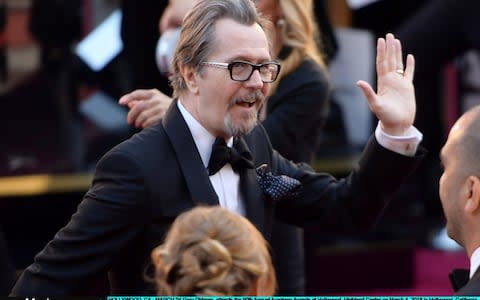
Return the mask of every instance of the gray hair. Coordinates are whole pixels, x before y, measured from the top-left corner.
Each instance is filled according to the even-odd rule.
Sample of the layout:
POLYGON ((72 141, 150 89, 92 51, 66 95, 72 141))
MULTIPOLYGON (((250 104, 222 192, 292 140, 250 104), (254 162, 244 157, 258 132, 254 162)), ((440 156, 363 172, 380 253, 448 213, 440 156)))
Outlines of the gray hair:
POLYGON ((181 92, 187 89, 185 81, 180 72, 180 65, 187 65, 197 68, 198 73, 200 70, 200 63, 207 60, 210 55, 214 52, 216 46, 214 32, 214 26, 217 21, 224 18, 231 19, 241 24, 248 25, 259 24, 268 35, 270 33, 268 27, 269 21, 258 14, 254 3, 250 0, 200 0, 193 8, 184 19, 178 43, 175 52, 173 60, 173 74, 170 78, 174 97, 178 97, 181 92))

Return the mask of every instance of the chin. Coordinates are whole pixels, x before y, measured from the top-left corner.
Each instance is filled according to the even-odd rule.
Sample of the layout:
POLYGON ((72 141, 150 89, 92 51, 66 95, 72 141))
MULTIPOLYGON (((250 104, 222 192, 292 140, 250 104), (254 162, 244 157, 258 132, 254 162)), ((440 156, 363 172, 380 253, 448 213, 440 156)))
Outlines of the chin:
POLYGON ((239 136, 248 134, 257 124, 257 117, 255 114, 255 117, 251 116, 247 119, 240 122, 233 122, 229 114, 225 119, 224 125, 226 133, 231 136, 239 136))

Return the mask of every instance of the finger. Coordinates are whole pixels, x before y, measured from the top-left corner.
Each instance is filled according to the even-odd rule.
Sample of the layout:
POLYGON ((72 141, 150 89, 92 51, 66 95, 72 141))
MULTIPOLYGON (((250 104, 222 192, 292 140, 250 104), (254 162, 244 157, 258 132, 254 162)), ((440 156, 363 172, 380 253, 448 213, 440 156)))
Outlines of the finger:
POLYGON ((153 102, 152 105, 147 109, 139 116, 138 121, 144 129, 145 128, 157 122, 165 115, 167 108, 167 107, 157 105, 153 105, 153 102))
POLYGON ((144 109, 145 103, 146 102, 140 101, 142 102, 138 102, 129 112, 127 116, 127 123, 130 124, 135 124, 136 127, 138 127, 136 123, 137 123, 137 119, 138 117, 144 109))
POLYGON ((142 111, 137 117, 135 121, 135 127, 140 128, 146 128, 144 127, 143 127, 143 123, 147 120, 148 116, 148 111, 142 111))
POLYGON ((148 117, 146 121, 142 123, 142 127, 145 128, 146 128, 155 124, 158 123, 161 118, 158 118, 157 115, 153 115, 153 116, 148 117))
POLYGON ((154 89, 137 89, 131 93, 131 97, 135 98, 137 100, 147 100, 153 96, 156 90, 154 89))
POLYGON ((408 54, 407 56, 406 65, 404 76, 411 81, 413 81, 414 76, 415 64, 414 56, 412 54, 408 54))
POLYGON ((145 101, 140 108, 142 110, 139 110, 137 115, 136 116, 135 121, 135 125, 138 129, 139 128, 143 127, 143 123, 150 117, 154 114, 156 110, 156 106, 153 105, 153 101, 145 101))
POLYGON ((380 76, 385 75, 387 71, 385 62, 386 54, 386 44, 385 39, 381 38, 377 38, 377 51, 376 62, 377 74, 380 76))
POLYGON ((131 109, 140 102, 136 100, 132 100, 134 101, 128 102, 128 104, 127 104, 129 109, 131 109))
POLYGON ((146 109, 140 113, 136 119, 135 124, 136 127, 141 128, 145 128, 149 126, 149 124, 153 123, 154 118, 158 120, 164 115, 160 113, 159 114, 158 109, 154 108, 149 108, 151 109, 146 109), (148 121, 151 120, 150 122, 148 121))
POLYGON ((121 105, 126 105, 132 101, 134 100, 131 96, 130 92, 129 94, 126 94, 121 97, 118 102, 121 105))
POLYGON ((402 72, 404 68, 403 64, 402 49, 401 43, 399 39, 395 39, 394 42, 395 46, 396 62, 396 70, 402 70, 402 72))
POLYGON ((123 105, 127 104, 132 101, 137 100, 145 100, 151 97, 153 93, 153 90, 139 89, 136 90, 123 96, 119 99, 119 103, 123 105))
POLYGON ((370 108, 373 112, 373 109, 371 109, 377 105, 377 99, 376 94, 370 84, 364 81, 361 80, 357 82, 357 86, 361 89, 368 102, 370 108))
POLYGON ((386 36, 386 56, 387 72, 395 71, 397 67, 396 59, 397 59, 396 55, 395 46, 395 39, 393 34, 389 33, 386 36))

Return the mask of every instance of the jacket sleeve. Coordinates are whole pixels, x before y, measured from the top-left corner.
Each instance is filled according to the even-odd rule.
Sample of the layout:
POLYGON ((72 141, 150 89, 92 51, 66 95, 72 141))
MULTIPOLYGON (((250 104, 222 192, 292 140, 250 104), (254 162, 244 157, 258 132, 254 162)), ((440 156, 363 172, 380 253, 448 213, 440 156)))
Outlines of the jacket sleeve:
POLYGON ((105 155, 99 162, 91 187, 79 205, 76 212, 66 226, 60 230, 41 252, 37 254, 32 265, 25 269, 12 290, 10 296, 43 296, 66 295, 83 295, 89 284, 89 279, 93 278, 100 273, 106 271, 116 256, 141 230, 150 210, 146 202, 147 193, 142 170, 136 162, 127 155, 114 151, 105 155))
POLYGON ((303 226, 312 223, 320 225, 330 232, 347 232, 364 231, 372 228, 377 222, 382 212, 406 179, 414 170, 425 155, 425 150, 420 147, 415 157, 409 157, 398 154, 380 146, 373 136, 366 147, 358 164, 346 178, 338 179, 329 174, 313 172, 308 166, 296 165, 284 159, 274 151, 273 160, 279 174, 284 174, 302 181, 303 188, 298 198, 279 203, 277 207, 277 213, 280 218, 288 222, 303 226))

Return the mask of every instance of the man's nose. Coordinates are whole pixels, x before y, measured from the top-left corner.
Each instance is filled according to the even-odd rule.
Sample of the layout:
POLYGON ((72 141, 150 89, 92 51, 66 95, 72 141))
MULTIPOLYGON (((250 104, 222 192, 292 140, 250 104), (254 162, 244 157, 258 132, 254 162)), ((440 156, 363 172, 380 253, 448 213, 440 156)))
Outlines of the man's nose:
POLYGON ((260 88, 263 87, 263 83, 259 70, 254 70, 250 78, 246 82, 246 84, 250 87, 260 88))

